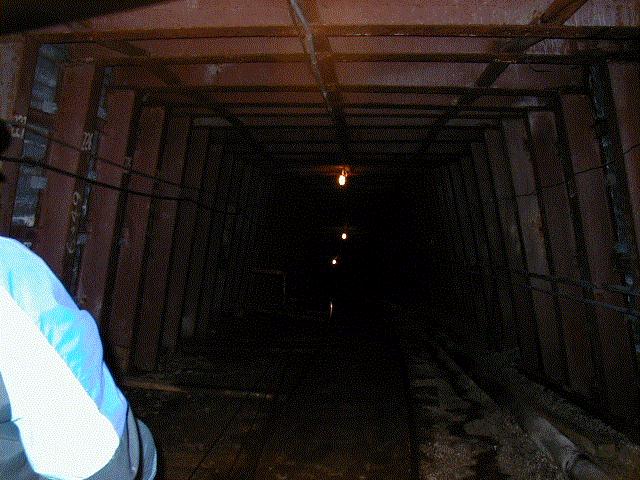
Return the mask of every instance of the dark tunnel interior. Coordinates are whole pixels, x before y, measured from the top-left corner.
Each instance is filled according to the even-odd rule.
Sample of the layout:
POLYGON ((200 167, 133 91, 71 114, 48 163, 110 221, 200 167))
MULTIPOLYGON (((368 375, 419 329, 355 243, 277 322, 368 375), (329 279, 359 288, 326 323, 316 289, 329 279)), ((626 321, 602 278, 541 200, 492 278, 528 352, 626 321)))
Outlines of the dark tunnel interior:
MULTIPOLYGON (((640 2, 621 0, 485 0, 481 2, 386 0, 141 0, 81 2, 72 11, 53 1, 0 3, 0 118, 10 127, 11 143, 0 159, 0 236, 14 239, 42 260, 98 328, 106 363, 136 416, 148 426, 158 449, 159 480, 247 480, 640 479, 640 70, 640 2)), ((26 448, 24 465, 39 467, 26 448)), ((0 354, 0 401, 4 389, 0 354)))
POLYGON ((410 297, 420 289, 419 271, 427 279, 429 274, 413 263, 418 258, 414 242, 416 222, 413 200, 404 190, 401 175, 381 173, 372 180, 350 176, 348 189, 336 189, 336 178, 328 177, 319 182, 299 176, 279 178, 281 197, 275 200, 281 210, 274 215, 280 225, 275 230, 281 250, 273 250, 273 255, 280 255, 282 264, 291 277, 290 295, 320 305, 334 298, 336 307, 374 302, 410 303, 410 297), (342 239, 342 233, 347 233, 347 239, 342 239), (334 258, 338 264, 331 264, 334 258))

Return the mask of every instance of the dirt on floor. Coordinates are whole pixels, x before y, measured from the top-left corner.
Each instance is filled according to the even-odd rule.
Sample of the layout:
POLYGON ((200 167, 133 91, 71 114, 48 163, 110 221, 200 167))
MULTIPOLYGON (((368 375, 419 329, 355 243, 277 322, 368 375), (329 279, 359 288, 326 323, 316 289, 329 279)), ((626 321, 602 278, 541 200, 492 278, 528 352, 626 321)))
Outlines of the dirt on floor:
POLYGON ((422 480, 493 479, 542 480, 560 480, 566 478, 546 455, 541 452, 531 438, 521 430, 512 417, 494 404, 477 388, 462 388, 460 380, 432 355, 422 350, 418 355, 411 356, 409 362, 409 375, 411 379, 411 395, 420 447, 420 476, 422 480))

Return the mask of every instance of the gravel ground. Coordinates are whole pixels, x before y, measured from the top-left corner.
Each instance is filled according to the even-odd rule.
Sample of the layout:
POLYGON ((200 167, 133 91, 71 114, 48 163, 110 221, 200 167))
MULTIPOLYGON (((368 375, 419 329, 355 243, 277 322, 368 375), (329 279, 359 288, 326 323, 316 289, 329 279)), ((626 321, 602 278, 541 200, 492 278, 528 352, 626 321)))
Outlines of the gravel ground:
POLYGON ((499 408, 477 387, 469 387, 468 381, 458 378, 456 373, 448 370, 433 356, 423 352, 409 361, 409 373, 411 380, 411 394, 420 453, 420 475, 422 480, 495 479, 542 480, 560 480, 566 478, 551 461, 520 428, 510 416, 499 408))

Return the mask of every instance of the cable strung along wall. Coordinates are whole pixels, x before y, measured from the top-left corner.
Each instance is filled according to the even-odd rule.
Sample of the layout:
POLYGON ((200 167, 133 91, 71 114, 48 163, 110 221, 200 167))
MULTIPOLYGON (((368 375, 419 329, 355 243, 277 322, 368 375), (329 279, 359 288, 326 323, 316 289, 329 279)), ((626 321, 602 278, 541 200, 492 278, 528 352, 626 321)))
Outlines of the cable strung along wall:
POLYGON ((501 350, 516 347, 524 371, 617 419, 635 422, 640 409, 638 362, 640 312, 636 309, 637 247, 634 231, 640 217, 638 183, 638 117, 639 103, 626 80, 639 78, 637 64, 600 64, 585 72, 589 91, 558 95, 545 107, 516 118, 503 119, 498 127, 485 130, 484 142, 472 144, 469 154, 430 169, 426 186, 433 205, 430 215, 436 220, 432 233, 446 292, 459 314, 450 326, 452 333, 481 348, 501 350))
MULTIPOLYGON (((25 181, 32 184, 34 168, 42 175, 34 179, 44 186, 33 195, 33 225, 12 216, 20 180, 9 181, 2 197, 2 232, 28 243, 58 273, 81 306, 87 309, 98 319, 114 369, 154 370, 163 352, 175 350, 180 339, 205 338, 222 316, 241 314, 246 305, 252 269, 256 268, 260 225, 265 215, 268 177, 260 156, 237 129, 213 115, 209 126, 195 116, 175 112, 169 107, 144 105, 143 95, 127 89, 111 90, 105 84, 106 69, 91 65, 65 65, 60 69, 57 103, 46 112, 33 105, 32 88, 36 62, 24 62, 14 110, 30 114, 21 131, 16 134, 3 168, 10 179, 29 174, 25 181), (43 146, 41 155, 33 159, 25 140, 31 143, 35 137, 43 146)), ((38 51, 31 51, 34 60, 38 58, 38 51)))

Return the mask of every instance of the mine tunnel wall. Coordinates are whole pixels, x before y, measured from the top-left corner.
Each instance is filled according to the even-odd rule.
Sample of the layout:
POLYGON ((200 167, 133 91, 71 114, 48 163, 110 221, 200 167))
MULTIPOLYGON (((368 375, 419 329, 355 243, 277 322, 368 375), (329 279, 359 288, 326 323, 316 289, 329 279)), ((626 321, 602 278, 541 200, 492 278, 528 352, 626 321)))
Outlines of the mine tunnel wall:
MULTIPOLYGON (((24 241, 53 268, 82 307, 90 311, 99 322, 114 368, 124 371, 157 369, 160 353, 175 351, 178 341, 204 335, 211 327, 209 321, 223 314, 240 315, 254 296, 255 270, 264 264, 257 259, 264 250, 262 233, 268 216, 271 179, 252 147, 232 128, 201 124, 167 106, 143 105, 132 91, 100 91, 103 79, 94 66, 66 66, 61 77, 56 112, 42 120, 60 141, 49 141, 46 133, 38 139, 46 144, 45 154, 37 161, 46 166, 39 174, 46 178, 46 186, 38 195, 37 222, 29 227, 15 221, 13 210, 20 171, 17 163, 5 162, 3 170, 7 178, 2 194, 2 233, 24 241), (99 119, 97 111, 103 101, 109 114, 99 119), (85 183, 81 177, 98 178, 100 183, 85 183), (75 146, 77 137, 89 141, 80 148, 75 146)), ((24 62, 14 73, 22 82, 13 108, 29 111, 34 62, 24 62)), ((31 132, 22 132, 22 138, 15 138, 6 157, 20 157, 31 132)), ((24 52, 25 59, 38 58, 37 52, 24 52)))
MULTIPOLYGON (((450 334, 477 346, 498 351, 516 349, 523 369, 534 377, 587 402, 611 417, 633 419, 640 414, 638 363, 633 328, 638 271, 638 244, 635 234, 640 227, 640 130, 639 67, 635 64, 610 64, 591 67, 586 91, 553 94, 552 107, 532 108, 526 116, 505 114, 499 127, 488 127, 457 161, 429 165, 408 184, 414 197, 415 251, 429 267, 429 291, 415 301, 438 299, 452 312, 440 321, 450 334)), ((56 113, 45 120, 65 144, 50 142, 45 155, 47 186, 40 194, 37 228, 13 225, 12 213, 20 171, 16 163, 5 162, 0 231, 26 242, 51 265, 83 307, 97 317, 115 365, 121 370, 154 370, 162 353, 175 350, 178 340, 203 337, 223 314, 239 315, 252 307, 265 284, 278 284, 278 267, 284 268, 289 245, 278 234, 289 207, 275 200, 282 188, 252 149, 233 128, 196 123, 177 108, 147 104, 130 90, 102 90, 103 74, 93 65, 65 66, 56 113), (83 181, 92 175, 116 189, 83 181), (104 119, 97 114, 103 98, 109 113, 104 119)), ((25 61, 13 63, 17 93, 9 110, 28 115, 36 53, 28 42, 21 54, 25 61)), ((6 157, 21 157, 25 132, 15 140, 6 157)))
POLYGON ((432 296, 447 302, 449 311, 459 313, 442 320, 441 326, 462 341, 484 350, 517 350, 521 367, 533 377, 619 420, 637 416, 639 405, 636 294, 630 286, 637 283, 637 243, 633 233, 639 217, 638 200, 638 117, 632 118, 630 112, 640 112, 637 95, 633 98, 631 78, 639 79, 637 66, 614 64, 590 71, 590 92, 561 94, 553 102, 556 107, 502 120, 499 128, 485 130, 484 141, 472 144, 468 156, 430 169, 424 195, 433 227, 422 242, 430 246, 438 273, 432 296))

